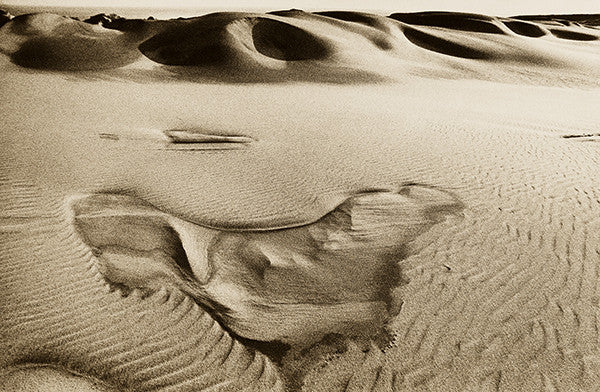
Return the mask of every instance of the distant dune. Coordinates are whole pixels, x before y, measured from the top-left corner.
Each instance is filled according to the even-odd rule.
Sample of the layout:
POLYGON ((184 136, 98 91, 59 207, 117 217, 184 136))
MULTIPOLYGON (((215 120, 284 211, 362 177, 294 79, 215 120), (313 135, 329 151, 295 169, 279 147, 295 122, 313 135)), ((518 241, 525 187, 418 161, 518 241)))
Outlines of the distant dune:
POLYGON ((562 81, 575 80, 594 84, 599 80, 600 44, 600 31, 589 24, 597 20, 592 17, 574 17, 574 22, 559 18, 539 17, 501 18, 483 15, 443 12, 395 13, 387 17, 364 13, 339 11, 308 13, 298 10, 264 13, 216 13, 193 18, 164 21, 116 18, 97 16, 89 21, 101 23, 94 25, 51 14, 19 15, 0 29, 0 49, 16 64, 32 68, 60 70, 87 70, 116 69, 136 62, 142 54, 174 75, 188 80, 242 82, 304 81, 345 83, 402 80, 408 73, 448 78, 469 78, 510 81, 523 80, 525 72, 530 81, 552 84, 552 74, 560 70, 562 81))
POLYGON ((0 50, 4 53, 9 55, 14 63, 25 67, 42 69, 63 70, 92 70, 117 68, 131 63, 140 57, 139 53, 136 48, 136 43, 124 34, 114 30, 107 29, 53 14, 29 14, 16 17, 4 25, 0 31, 0 50))

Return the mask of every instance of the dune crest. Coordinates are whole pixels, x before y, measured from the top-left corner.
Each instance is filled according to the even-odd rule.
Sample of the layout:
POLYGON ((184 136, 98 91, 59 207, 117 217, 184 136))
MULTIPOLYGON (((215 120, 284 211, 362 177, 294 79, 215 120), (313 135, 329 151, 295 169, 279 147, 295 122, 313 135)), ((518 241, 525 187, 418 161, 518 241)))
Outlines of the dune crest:
POLYGON ((533 18, 503 18, 484 15, 448 12, 393 13, 389 17, 357 12, 331 11, 308 13, 298 10, 265 13, 221 12, 188 19, 163 21, 149 20, 106 19, 98 26, 50 14, 21 15, 8 22, 0 29, 1 49, 15 63, 24 67, 58 70, 97 70, 118 69, 133 63, 142 64, 141 54, 179 78, 195 81, 240 82, 267 82, 300 81, 342 83, 397 81, 412 75, 440 78, 470 78, 508 82, 525 80, 534 83, 553 84, 552 77, 557 72, 561 72, 561 82, 595 84, 600 75, 597 65, 600 60, 600 31, 582 23, 565 23, 533 18))
POLYGON ((24 67, 65 71, 76 71, 112 69, 124 66, 132 63, 140 58, 140 53, 136 50, 136 40, 124 33, 85 23, 69 18, 51 14, 31 14, 17 16, 3 26, 0 30, 0 52, 9 55, 13 62, 24 67))

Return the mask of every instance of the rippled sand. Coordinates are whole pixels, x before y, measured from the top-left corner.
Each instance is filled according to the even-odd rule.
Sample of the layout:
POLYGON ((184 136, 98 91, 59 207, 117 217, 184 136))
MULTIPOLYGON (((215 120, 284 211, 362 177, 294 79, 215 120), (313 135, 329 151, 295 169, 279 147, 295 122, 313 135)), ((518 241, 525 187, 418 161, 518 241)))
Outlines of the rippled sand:
POLYGON ((358 13, 281 11, 268 14, 223 13, 182 21, 122 21, 108 29, 53 15, 20 16, 0 28, 0 82, 9 99, 1 100, 0 197, 0 379, 5 389, 146 390, 344 390, 596 390, 600 385, 598 332, 599 194, 600 120, 600 32, 594 25, 547 18, 498 18, 479 15, 442 13, 375 15, 358 13))

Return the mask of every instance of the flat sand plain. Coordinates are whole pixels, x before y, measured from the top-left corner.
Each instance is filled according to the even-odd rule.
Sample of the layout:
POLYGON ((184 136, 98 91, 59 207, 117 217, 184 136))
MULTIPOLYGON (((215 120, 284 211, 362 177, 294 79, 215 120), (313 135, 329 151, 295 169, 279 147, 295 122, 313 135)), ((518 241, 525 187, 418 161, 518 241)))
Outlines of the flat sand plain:
POLYGON ((275 14, 222 14, 180 22, 139 22, 113 30, 47 14, 17 18, 0 28, 1 137, 0 160, 0 384, 7 390, 287 390, 320 391, 357 390, 463 391, 596 390, 600 387, 599 286, 600 258, 600 32, 595 26, 555 20, 529 21, 460 14, 400 14, 390 17, 353 13, 309 14, 295 11, 275 14))

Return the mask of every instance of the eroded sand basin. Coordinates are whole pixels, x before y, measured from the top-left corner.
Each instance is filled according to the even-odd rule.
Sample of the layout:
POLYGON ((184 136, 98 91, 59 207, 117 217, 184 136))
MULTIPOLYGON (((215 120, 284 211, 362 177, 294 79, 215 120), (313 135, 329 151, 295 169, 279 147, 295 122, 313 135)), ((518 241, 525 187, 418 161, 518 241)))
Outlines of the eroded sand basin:
POLYGON ((1 161, 0 365, 7 385, 15 388, 25 379, 87 389, 145 390, 345 390, 596 390, 600 384, 597 322, 600 200, 597 66, 600 55, 596 27, 459 14, 397 14, 389 18, 369 14, 280 12, 272 14, 224 14, 170 25, 134 24, 117 32, 97 26, 73 36, 74 23, 52 16, 22 19, 20 28, 3 27, 1 83, 11 98, 0 103, 3 115, 1 161), (160 65, 151 62, 169 55, 196 61, 206 42, 219 47, 215 64, 160 65), (41 61, 27 57, 29 46, 61 45, 67 39, 69 51, 45 51, 41 61), (173 37, 208 31, 207 41, 183 42, 173 37), (100 45, 83 58, 72 53, 90 40, 100 45), (168 135, 174 131, 187 143, 175 145, 168 135), (127 47, 126 56, 113 58, 111 50, 127 47), (83 67, 101 52, 102 62, 83 67))

